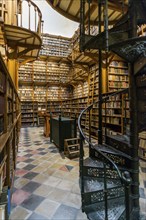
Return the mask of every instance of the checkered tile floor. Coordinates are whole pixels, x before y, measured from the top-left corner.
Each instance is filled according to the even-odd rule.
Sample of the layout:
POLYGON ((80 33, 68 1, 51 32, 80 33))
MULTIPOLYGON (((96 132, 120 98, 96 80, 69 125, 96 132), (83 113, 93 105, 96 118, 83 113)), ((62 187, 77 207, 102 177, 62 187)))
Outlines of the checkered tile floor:
MULTIPOLYGON (((79 185, 79 163, 78 159, 70 160, 62 154, 61 155, 55 145, 49 142, 49 138, 43 137, 43 128, 38 128, 22 128, 20 137, 19 150, 17 160, 17 168, 15 174, 15 178, 12 197, 11 206, 11 211, 10 220, 49 220, 47 219, 56 220, 87 220, 86 216, 81 210, 81 199, 79 185)), ((141 160, 140 175, 140 196, 141 208, 142 212, 146 212, 146 163, 141 160)))

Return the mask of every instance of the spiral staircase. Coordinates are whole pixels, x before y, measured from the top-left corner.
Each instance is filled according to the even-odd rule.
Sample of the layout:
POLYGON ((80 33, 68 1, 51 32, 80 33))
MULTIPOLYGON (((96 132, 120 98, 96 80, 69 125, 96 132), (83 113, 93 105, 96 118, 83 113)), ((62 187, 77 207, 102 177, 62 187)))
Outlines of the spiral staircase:
MULTIPOLYGON (((142 131, 146 130, 146 70, 146 63, 145 58, 146 46, 146 36, 140 37, 135 36, 137 25, 146 23, 146 19, 144 11, 146 7, 146 3, 142 0, 137 1, 133 0, 129 1, 129 5, 127 13, 123 15, 119 22, 109 30, 106 26, 104 32, 100 32, 97 36, 92 36, 86 32, 85 26, 88 24, 90 27, 90 21, 85 20, 85 14, 87 14, 87 9, 85 9, 85 0, 81 0, 80 15, 81 16, 80 23, 81 32, 80 41, 80 49, 83 51, 87 49, 98 49, 99 55, 100 56, 102 50, 105 51, 109 50, 124 58, 129 64, 129 88, 104 95, 102 93, 99 84, 99 100, 95 103, 92 104, 82 111, 78 120, 78 125, 80 133, 80 183, 82 203, 82 211, 87 214, 88 219, 95 220, 141 220, 146 218, 140 213, 139 204, 139 169, 138 146, 138 133, 142 131), (122 135, 107 135, 106 128, 104 135, 102 131, 103 118, 102 113, 102 104, 104 103, 112 97, 115 97, 120 94, 128 94, 130 102, 130 132, 122 135), (91 134, 92 109, 94 105, 98 106, 99 112, 98 144, 93 140, 91 134), (88 134, 84 132, 82 125, 83 116, 88 114, 89 123, 88 134)), ((106 4, 107 4, 107 1, 102 1, 106 4)), ((101 73, 99 67, 99 76, 101 73)), ((125 119, 125 128, 127 125, 125 119)), ((91 4, 92 0, 87 3, 91 4)), ((109 18, 105 16, 105 20, 109 18)), ((101 60, 99 56, 99 61, 101 60)))

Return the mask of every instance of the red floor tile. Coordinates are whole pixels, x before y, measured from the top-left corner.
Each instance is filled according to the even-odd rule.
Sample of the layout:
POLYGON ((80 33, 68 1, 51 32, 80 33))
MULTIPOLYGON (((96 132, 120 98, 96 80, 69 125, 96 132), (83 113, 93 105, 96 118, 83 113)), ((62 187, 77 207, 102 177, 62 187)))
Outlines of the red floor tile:
POLYGON ((19 205, 31 195, 31 194, 20 189, 16 190, 12 195, 12 202, 11 200, 12 204, 19 205))

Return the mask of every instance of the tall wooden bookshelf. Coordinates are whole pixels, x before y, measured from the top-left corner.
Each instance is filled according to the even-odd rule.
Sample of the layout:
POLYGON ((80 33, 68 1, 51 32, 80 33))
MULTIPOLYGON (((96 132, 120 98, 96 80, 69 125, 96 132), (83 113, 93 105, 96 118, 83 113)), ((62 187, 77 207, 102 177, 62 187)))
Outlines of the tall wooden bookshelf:
POLYGON ((109 66, 108 71, 108 92, 117 91, 117 90, 127 88, 129 84, 128 81, 129 83, 128 76, 128 66, 126 62, 116 59, 112 61, 109 66))
POLYGON ((18 149, 19 133, 21 124, 20 117, 20 110, 21 112, 20 105, 20 101, 19 97, 9 73, 1 55, 0 56, 0 107, 1 105, 0 112, 0 205, 1 215, 2 213, 5 218, 6 220, 8 217, 8 206, 10 206, 11 194, 11 190, 13 183, 14 176, 14 172, 16 167, 16 157, 18 149))
POLYGON ((64 57, 68 57, 68 56, 71 52, 71 38, 64 37, 60 36, 58 36, 47 34, 43 34, 42 38, 43 40, 43 47, 41 51, 40 50, 40 55, 43 56, 51 56, 64 57))
MULTIPOLYGON (((110 97, 105 103, 103 103, 102 117, 103 115, 103 132, 105 135, 105 129, 107 134, 111 135, 124 134, 128 133, 129 127, 129 100, 128 93, 123 95, 119 94, 114 97, 110 97), (127 130, 124 128, 127 127, 127 130), (105 127, 106 124, 106 129, 105 127)), ((112 60, 107 69, 107 83, 108 93, 107 93, 103 95, 108 95, 112 92, 115 92, 129 87, 128 65, 125 61, 116 56, 112 60)))

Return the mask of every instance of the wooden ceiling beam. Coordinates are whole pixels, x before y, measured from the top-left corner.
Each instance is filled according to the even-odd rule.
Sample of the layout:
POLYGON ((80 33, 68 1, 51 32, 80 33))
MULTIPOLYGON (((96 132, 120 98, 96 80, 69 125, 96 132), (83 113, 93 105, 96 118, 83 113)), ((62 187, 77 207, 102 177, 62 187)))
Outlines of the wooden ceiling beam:
POLYGON ((77 66, 78 67, 84 71, 87 72, 89 71, 89 68, 84 66, 85 65, 78 64, 74 64, 75 68, 77 66))
POLYGON ((72 1, 71 0, 67 8, 66 13, 67 11, 67 14, 70 9, 72 5, 72 1))
POLYGON ((90 62, 85 63, 87 62, 76 62, 78 61, 74 62, 74 64, 79 64, 80 65, 89 67, 88 63, 90 62))
POLYGON ((58 8, 60 4, 60 0, 54 0, 53 2, 53 6, 56 7, 57 6, 58 8))
POLYGON ((98 61, 98 57, 97 59, 98 54, 96 54, 89 52, 84 52, 84 55, 90 57, 96 64, 98 61))
MULTIPOLYGON (((119 2, 117 1, 119 0, 109 0, 108 3, 108 9, 115 10, 119 12, 122 12, 124 9, 124 12, 126 12, 128 8, 128 5, 125 3, 123 3, 124 8, 123 6, 122 8, 122 4, 119 2)), ((98 5, 98 1, 96 0, 92 0, 92 2, 94 5, 95 8, 95 4, 98 5)))

